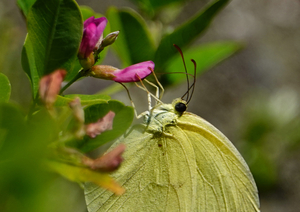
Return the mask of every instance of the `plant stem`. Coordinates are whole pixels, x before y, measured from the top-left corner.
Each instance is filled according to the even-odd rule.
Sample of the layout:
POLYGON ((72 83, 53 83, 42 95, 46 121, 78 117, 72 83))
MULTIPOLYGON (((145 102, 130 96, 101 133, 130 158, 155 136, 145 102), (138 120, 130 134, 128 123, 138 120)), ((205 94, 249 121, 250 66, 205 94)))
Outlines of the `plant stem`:
MULTIPOLYGON (((71 85, 76 81, 82 77, 87 76, 87 73, 91 70, 89 69, 85 69, 87 70, 81 69, 73 79, 71 80, 61 89, 59 94, 61 94, 71 85)), ((95 53, 95 65, 96 63, 100 58, 99 54, 100 54, 101 50, 102 52, 104 48, 100 46, 98 50, 95 53)))
POLYGON ((89 70, 89 69, 87 70, 81 69, 73 79, 71 80, 61 89, 59 94, 61 94, 71 85, 76 81, 82 77, 86 76, 86 74, 89 70))

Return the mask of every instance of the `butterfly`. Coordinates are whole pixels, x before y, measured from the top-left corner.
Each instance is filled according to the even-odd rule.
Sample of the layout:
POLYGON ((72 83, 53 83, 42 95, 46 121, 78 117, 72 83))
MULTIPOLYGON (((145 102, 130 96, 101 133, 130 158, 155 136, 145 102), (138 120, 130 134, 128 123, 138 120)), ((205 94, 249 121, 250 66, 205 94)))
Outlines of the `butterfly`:
POLYGON ((225 135, 208 122, 195 114, 186 111, 188 101, 178 98, 170 104, 165 104, 160 101, 144 115, 145 119, 144 123, 135 125, 110 148, 113 148, 121 143, 126 144, 126 150, 124 154, 124 160, 119 169, 110 175, 125 188, 126 192, 120 196, 90 183, 86 183, 84 188, 86 201, 89 212, 111 211, 185 211, 189 212, 198 211, 209 212, 213 211, 220 212, 243 212, 260 211, 257 187, 248 166, 238 151, 225 135))

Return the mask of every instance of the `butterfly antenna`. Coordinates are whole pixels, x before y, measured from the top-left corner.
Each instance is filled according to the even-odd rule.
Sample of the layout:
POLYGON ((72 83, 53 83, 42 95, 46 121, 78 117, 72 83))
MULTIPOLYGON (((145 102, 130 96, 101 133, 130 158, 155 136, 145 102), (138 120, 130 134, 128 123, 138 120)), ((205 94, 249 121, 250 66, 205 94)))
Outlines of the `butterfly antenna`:
MULTIPOLYGON (((156 73, 159 75, 174 74, 184 74, 190 76, 194 78, 194 82, 195 82, 195 75, 189 73, 183 72, 171 72, 167 73, 156 73)), ((182 99, 186 96, 194 85, 194 83, 193 83, 183 95, 181 98, 182 99)))
POLYGON ((195 60, 193 59, 190 60, 193 62, 194 66, 194 77, 193 75, 194 80, 193 83, 189 89, 189 90, 192 89, 190 97, 188 101, 187 100, 187 105, 189 103, 192 98, 195 88, 196 82, 196 77, 197 65, 195 60))
MULTIPOLYGON (((189 95, 190 90, 194 87, 195 83, 196 80, 195 75, 189 74, 190 73, 180 72, 173 72, 176 73, 183 73, 190 76, 194 78, 194 82, 193 83, 183 95, 181 98, 182 100, 188 93, 189 95)), ((189 99, 189 100, 186 101, 189 102, 191 100, 192 94, 189 99)))
POLYGON ((184 74, 189 76, 194 77, 194 75, 189 73, 181 72, 169 72, 167 73, 157 73, 157 75, 161 75, 172 74, 184 74))
MULTIPOLYGON (((180 54, 184 65, 185 73, 188 73, 187 70, 185 61, 182 50, 181 51, 180 47, 175 44, 172 45, 177 49, 180 54)), ((186 95, 187 95, 186 100, 186 102, 189 98, 189 90, 190 88, 188 75, 186 75, 187 81, 187 91, 182 97, 182 98, 186 95)))

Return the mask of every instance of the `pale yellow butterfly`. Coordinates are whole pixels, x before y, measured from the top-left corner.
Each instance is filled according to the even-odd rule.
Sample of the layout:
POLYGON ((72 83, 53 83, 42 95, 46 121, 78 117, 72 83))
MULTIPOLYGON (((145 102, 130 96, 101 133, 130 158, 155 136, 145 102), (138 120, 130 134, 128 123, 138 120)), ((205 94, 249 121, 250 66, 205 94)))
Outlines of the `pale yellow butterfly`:
POLYGON ((192 212, 196 211, 207 212, 246 212, 259 211, 259 202, 257 188, 251 173, 246 163, 240 154, 230 141, 217 129, 205 120, 194 114, 186 112, 187 102, 181 99, 176 99, 170 104, 158 103, 145 116, 145 123, 133 126, 128 133, 119 139, 111 148, 121 143, 126 144, 126 150, 124 154, 124 160, 119 169, 110 175, 125 188, 126 192, 120 196, 90 183, 85 184, 85 194, 88 212, 115 211, 137 212, 152 211, 166 211, 173 212, 177 211, 192 212))

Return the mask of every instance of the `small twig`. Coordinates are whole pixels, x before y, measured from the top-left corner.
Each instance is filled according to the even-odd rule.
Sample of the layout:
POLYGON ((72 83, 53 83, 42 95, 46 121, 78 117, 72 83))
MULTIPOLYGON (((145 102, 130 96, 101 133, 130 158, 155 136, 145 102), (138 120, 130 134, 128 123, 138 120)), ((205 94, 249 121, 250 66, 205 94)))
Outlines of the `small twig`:
POLYGON ((70 86, 75 82, 82 77, 86 76, 86 73, 91 69, 83 70, 85 69, 81 69, 73 79, 71 80, 61 89, 59 94, 61 94, 70 86))

